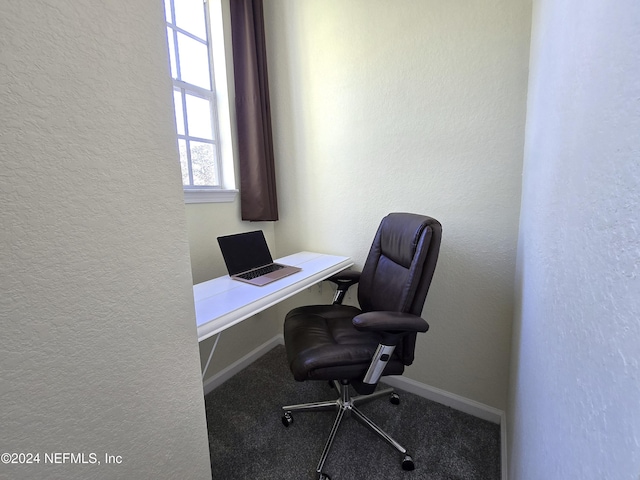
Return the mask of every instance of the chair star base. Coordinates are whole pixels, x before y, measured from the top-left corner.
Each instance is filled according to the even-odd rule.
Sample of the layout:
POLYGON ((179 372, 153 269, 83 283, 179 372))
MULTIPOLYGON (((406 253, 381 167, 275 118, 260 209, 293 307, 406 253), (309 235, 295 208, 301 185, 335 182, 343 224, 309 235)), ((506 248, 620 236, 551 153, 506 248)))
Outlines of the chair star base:
POLYGON ((292 412, 307 412, 337 410, 337 414, 328 438, 323 450, 316 470, 319 479, 329 479, 328 475, 321 473, 343 418, 353 415, 355 419, 375 433, 403 455, 402 468, 407 471, 415 468, 413 460, 406 449, 360 411, 357 406, 388 395, 392 403, 399 404, 399 398, 392 388, 381 390, 369 395, 351 397, 348 382, 341 382, 333 381, 333 385, 340 394, 340 398, 334 401, 329 401, 290 405, 282 407, 284 413, 282 419, 283 425, 287 427, 293 422, 292 412))

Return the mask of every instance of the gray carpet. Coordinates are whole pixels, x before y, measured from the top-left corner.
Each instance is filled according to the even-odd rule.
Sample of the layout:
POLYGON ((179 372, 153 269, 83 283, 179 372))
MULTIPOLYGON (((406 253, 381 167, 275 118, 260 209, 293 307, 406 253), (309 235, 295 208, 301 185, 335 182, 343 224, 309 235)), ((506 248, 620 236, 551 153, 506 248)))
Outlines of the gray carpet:
MULTIPOLYGON (((335 417, 333 412, 297 413, 291 426, 285 428, 281 422, 281 405, 336 399, 336 392, 325 382, 295 382, 288 369, 284 347, 278 346, 205 397, 213 480, 249 479, 314 480, 316 466, 335 417)), ((395 479, 466 480, 500 480, 500 430, 499 426, 398 389, 402 402, 397 406, 382 398, 360 407, 362 411, 406 448, 415 461, 416 469, 408 472, 400 469, 403 456, 351 417, 343 421, 324 469, 332 480, 395 479)))

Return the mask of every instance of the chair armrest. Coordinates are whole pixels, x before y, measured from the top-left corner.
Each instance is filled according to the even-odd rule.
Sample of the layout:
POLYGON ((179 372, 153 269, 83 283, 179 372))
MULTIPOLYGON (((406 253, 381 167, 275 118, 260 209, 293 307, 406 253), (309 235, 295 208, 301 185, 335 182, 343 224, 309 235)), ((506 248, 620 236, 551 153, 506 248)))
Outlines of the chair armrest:
POLYGON ((358 330, 376 332, 380 333, 380 342, 372 359, 368 369, 362 381, 353 381, 354 388, 362 395, 367 395, 373 392, 394 350, 404 336, 414 333, 427 331, 429 327, 428 323, 420 317, 412 314, 389 311, 375 311, 360 314, 353 318, 353 325, 358 330))
POLYGON ((420 317, 412 314, 386 311, 374 311, 361 314, 353 318, 353 324, 355 328, 361 331, 373 331, 389 333, 395 335, 403 336, 407 334, 428 331, 429 327, 428 323, 420 317))
POLYGON ((326 280, 336 284, 337 288, 333 302, 333 304, 342 304, 342 303, 347 292, 350 287, 358 283, 362 272, 355 270, 344 270, 326 279, 326 280))
POLYGON ((351 285, 358 283, 360 278, 361 272, 356 270, 344 270, 337 273, 326 279, 326 280, 340 285, 348 283, 351 285))

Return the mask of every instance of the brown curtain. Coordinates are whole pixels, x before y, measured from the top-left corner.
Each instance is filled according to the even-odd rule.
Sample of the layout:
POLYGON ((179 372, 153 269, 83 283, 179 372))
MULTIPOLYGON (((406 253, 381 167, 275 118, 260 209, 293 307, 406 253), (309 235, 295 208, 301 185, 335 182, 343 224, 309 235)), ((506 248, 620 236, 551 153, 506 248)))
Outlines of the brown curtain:
POLYGON ((235 98, 239 152, 241 213, 243 220, 256 221, 274 221, 278 219, 275 172, 267 68, 264 27, 263 4, 262 0, 230 0, 235 81, 235 98))

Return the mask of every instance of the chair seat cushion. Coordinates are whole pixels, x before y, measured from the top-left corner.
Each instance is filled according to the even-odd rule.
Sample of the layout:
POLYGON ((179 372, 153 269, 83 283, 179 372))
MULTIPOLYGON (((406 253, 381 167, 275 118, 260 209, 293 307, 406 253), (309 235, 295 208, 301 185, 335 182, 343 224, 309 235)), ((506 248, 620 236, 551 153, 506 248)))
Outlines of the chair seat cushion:
MULTIPOLYGON (((285 345, 290 368, 296 380, 352 380, 361 379, 366 372, 380 340, 379 334, 375 332, 364 332, 356 330, 352 322, 353 317, 361 313, 361 309, 346 305, 316 305, 296 308, 288 313, 285 319, 284 328, 285 345)), ((394 353, 385 368, 384 375, 396 375, 403 373, 404 365, 394 353)))

